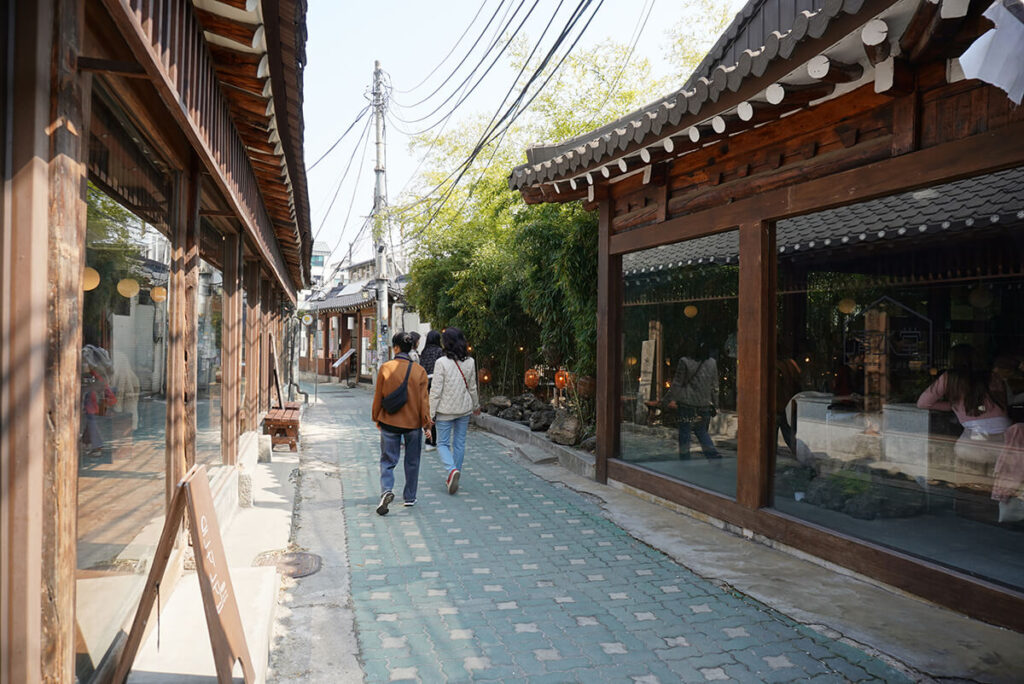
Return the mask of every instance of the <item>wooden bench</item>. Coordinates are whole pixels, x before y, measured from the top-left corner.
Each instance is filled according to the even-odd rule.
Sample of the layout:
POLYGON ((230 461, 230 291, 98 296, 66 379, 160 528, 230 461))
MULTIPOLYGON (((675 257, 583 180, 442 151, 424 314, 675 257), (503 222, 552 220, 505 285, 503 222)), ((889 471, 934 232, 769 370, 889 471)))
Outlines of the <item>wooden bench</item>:
POLYGON ((271 408, 264 419, 264 434, 270 434, 272 441, 272 447, 281 444, 288 444, 291 452, 297 451, 297 443, 299 435, 300 411, 301 404, 297 402, 285 402, 283 408, 271 408))

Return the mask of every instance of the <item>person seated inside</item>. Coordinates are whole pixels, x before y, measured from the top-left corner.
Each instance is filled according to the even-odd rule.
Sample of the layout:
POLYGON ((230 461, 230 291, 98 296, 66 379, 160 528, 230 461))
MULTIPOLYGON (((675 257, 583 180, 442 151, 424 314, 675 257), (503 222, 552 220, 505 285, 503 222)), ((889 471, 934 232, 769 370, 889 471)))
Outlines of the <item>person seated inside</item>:
POLYGON ((951 349, 951 367, 920 395, 917 404, 919 408, 938 411, 952 411, 963 428, 963 432, 954 447, 956 485, 990 486, 992 472, 1007 429, 1011 423, 1007 414, 1006 384, 988 365, 981 363, 973 347, 966 344, 958 344, 951 349))

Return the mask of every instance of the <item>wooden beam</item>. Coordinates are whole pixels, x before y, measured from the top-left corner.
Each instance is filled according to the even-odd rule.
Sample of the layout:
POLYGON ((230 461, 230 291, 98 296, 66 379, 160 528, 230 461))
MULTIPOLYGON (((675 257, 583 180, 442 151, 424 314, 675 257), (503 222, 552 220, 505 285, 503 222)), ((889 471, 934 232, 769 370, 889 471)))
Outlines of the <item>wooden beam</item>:
POLYGON ((903 59, 891 56, 875 66, 875 76, 874 89, 876 93, 885 94, 898 97, 907 95, 914 92, 916 75, 912 67, 903 59))
POLYGON ((764 222, 755 221, 739 226, 740 251, 737 386, 745 389, 737 395, 738 426, 737 441, 737 503, 753 509, 770 505, 774 456, 771 449, 775 435, 774 413, 775 349, 776 332, 775 319, 775 280, 776 258, 773 226, 764 222))
POLYGON ((148 75, 140 64, 134 62, 79 56, 77 60, 77 68, 81 71, 95 72, 128 78, 135 78, 148 79, 148 75))
POLYGON ((889 41, 889 28, 885 20, 877 18, 869 21, 861 31, 861 37, 865 53, 871 65, 876 65, 888 58, 891 53, 891 45, 889 41))
POLYGON ((257 47, 257 34, 261 32, 261 25, 234 20, 197 7, 192 7, 204 31, 211 33, 236 42, 251 48, 257 47))
POLYGON ((999 128, 942 145, 887 159, 804 182, 791 184, 656 224, 613 236, 610 241, 610 253, 619 254, 725 231, 751 219, 777 220, 845 205, 1013 167, 1024 163, 1024 122, 1019 121, 999 128))
POLYGON ((816 80, 835 84, 852 82, 858 80, 863 74, 863 69, 858 63, 848 64, 837 61, 824 54, 819 54, 807 63, 807 72, 810 77, 816 80))

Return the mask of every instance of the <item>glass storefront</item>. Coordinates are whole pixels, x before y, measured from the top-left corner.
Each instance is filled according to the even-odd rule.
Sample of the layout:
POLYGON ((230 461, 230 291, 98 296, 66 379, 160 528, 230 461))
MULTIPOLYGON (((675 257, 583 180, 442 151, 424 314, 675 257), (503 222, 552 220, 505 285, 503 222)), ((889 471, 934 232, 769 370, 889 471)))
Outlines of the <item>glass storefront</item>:
POLYGON ((222 370, 223 278, 222 272, 207 261, 200 259, 197 305, 197 416, 196 463, 208 466, 221 463, 221 404, 222 370))
POLYGON ((738 232, 733 231, 628 254, 622 258, 624 279, 622 413, 620 459, 733 498, 736 490, 736 364, 737 356, 738 232))
POLYGON ((1024 393, 1024 169, 1016 169, 778 222, 778 274, 775 508, 798 518, 1019 590, 1024 583, 1024 393))
POLYGON ((83 333, 80 440, 78 445, 77 602, 77 674, 85 682, 135 608, 162 528, 165 506, 166 351, 170 244, 161 228, 154 227, 92 184, 89 188, 82 326, 83 333))

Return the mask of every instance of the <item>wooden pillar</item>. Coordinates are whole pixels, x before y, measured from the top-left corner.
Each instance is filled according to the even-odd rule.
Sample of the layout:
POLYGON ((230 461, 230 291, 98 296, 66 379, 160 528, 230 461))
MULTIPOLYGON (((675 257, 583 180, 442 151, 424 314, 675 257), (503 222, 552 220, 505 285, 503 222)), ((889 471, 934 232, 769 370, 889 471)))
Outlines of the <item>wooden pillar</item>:
POLYGON ((80 420, 82 321, 83 292, 81 287, 84 266, 87 208, 85 200, 88 117, 89 83, 78 74, 76 67, 85 9, 76 0, 58 0, 52 27, 54 52, 50 137, 50 204, 48 248, 48 330, 46 392, 46 415, 60 418, 47 421, 44 461, 42 585, 42 681, 70 681, 74 678, 75 648, 75 601, 77 557, 77 509, 78 439, 80 420))
POLYGON ((245 430, 258 430, 260 349, 259 338, 260 308, 260 299, 261 293, 258 262, 250 260, 245 263, 244 270, 246 294, 246 328, 245 333, 246 355, 246 366, 245 409, 246 419, 245 430))
POLYGON ((776 265, 774 227, 766 222, 750 222, 739 227, 740 253, 738 344, 738 388, 737 405, 738 415, 737 502, 754 509, 770 505, 774 462, 773 444, 775 427, 774 415, 776 363, 775 357, 776 265))
POLYGON ((611 200, 606 196, 600 200, 599 208, 598 247, 597 358, 596 432, 597 438, 597 450, 595 479, 602 483, 607 483, 608 459, 618 456, 621 413, 621 384, 622 256, 610 254, 611 200))
POLYGON ((0 606, 0 683, 74 680, 74 612, 76 548, 77 447, 80 410, 81 289, 85 235, 84 158, 88 85, 75 70, 82 21, 79 4, 71 0, 43 0, 33 3, 2 3, 0 99, 0 142, 5 194, 0 205, 0 349, 0 606))
POLYGON ((221 443, 222 461, 227 464, 237 464, 238 451, 240 384, 242 333, 242 260, 240 235, 234 234, 225 236, 223 263, 224 290, 222 328, 222 385, 221 408, 221 443))
POLYGON ((260 327, 259 331, 260 343, 260 389, 259 410, 261 414, 269 409, 270 401, 270 375, 269 371, 271 354, 270 347, 271 311, 272 302, 271 297, 271 282, 261 274, 260 287, 261 292, 260 301, 260 327))
POLYGON ((169 276, 167 372, 167 406, 166 439, 169 477, 166 482, 166 494, 168 505, 173 494, 174 488, 194 461, 196 422, 194 398, 196 380, 195 351, 196 319, 195 294, 198 266, 197 238, 199 198, 198 161, 194 156, 188 169, 180 174, 176 183, 174 211, 171 220, 171 266, 169 276))

